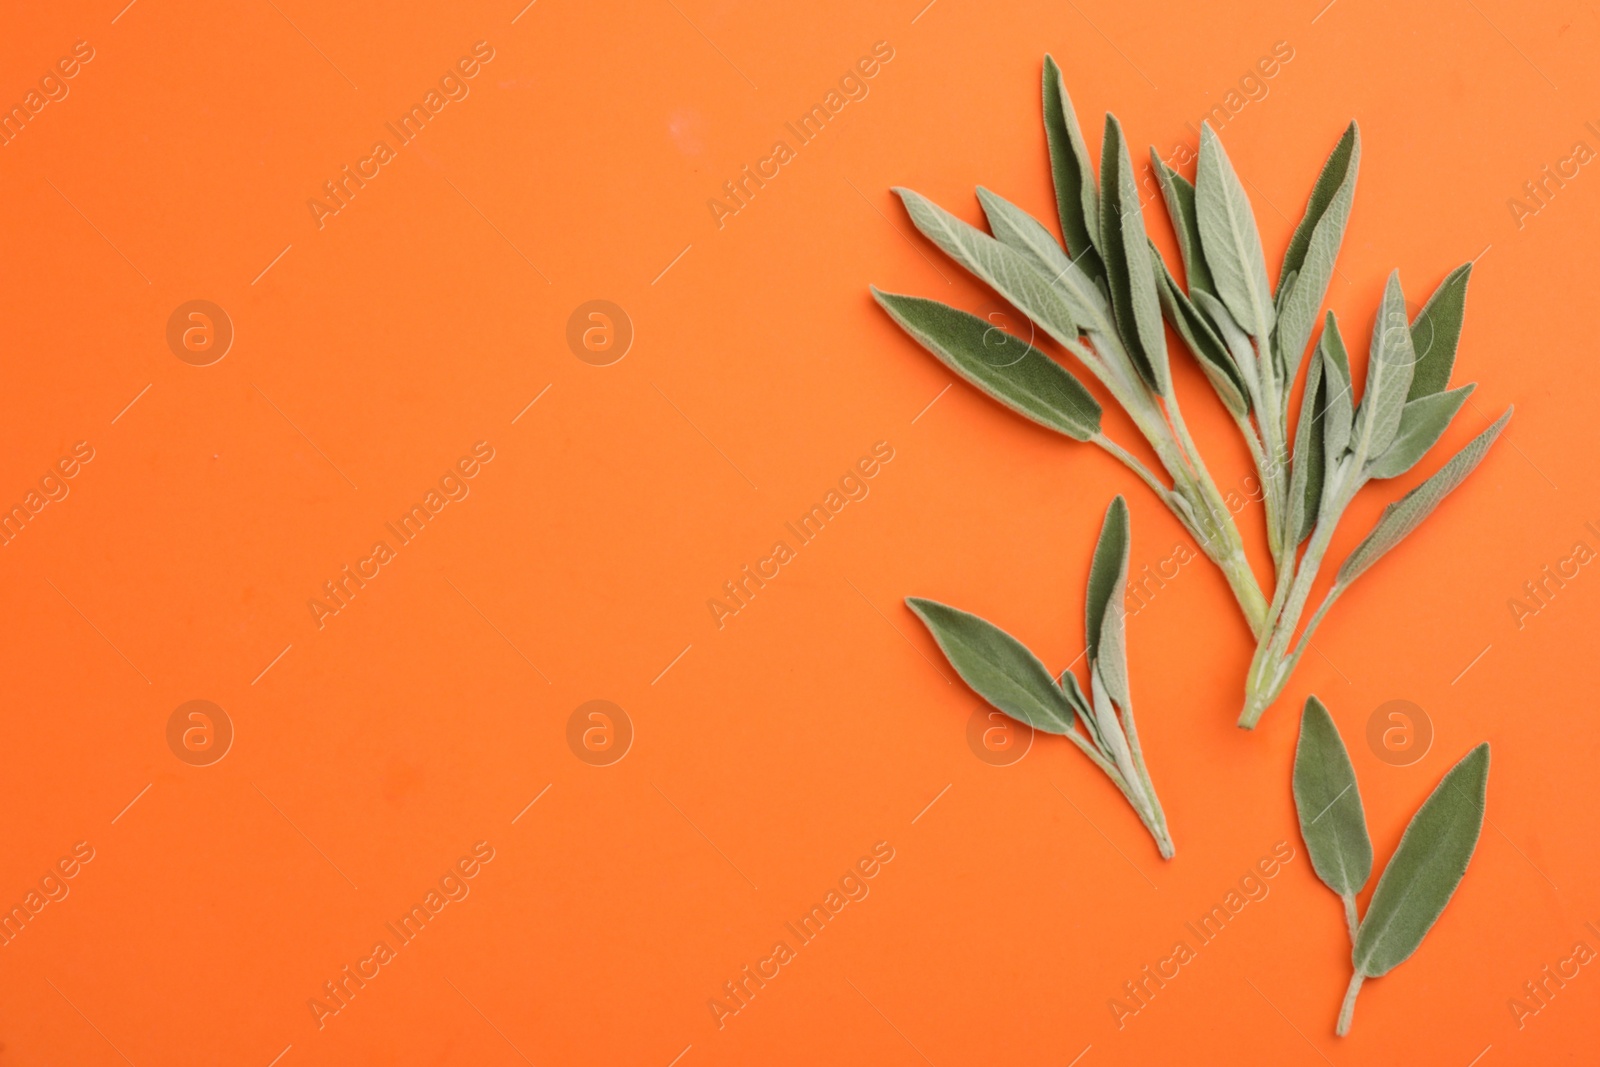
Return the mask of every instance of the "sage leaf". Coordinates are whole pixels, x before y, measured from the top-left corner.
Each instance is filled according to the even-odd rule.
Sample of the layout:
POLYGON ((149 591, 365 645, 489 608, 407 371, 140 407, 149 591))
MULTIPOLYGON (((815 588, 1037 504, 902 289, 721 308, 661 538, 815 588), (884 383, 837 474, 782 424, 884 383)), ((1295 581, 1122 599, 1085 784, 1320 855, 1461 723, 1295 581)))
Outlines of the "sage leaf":
POLYGON ((1150 152, 1150 164, 1157 177, 1177 239, 1184 267, 1185 281, 1189 291, 1200 290, 1215 292, 1212 276, 1203 256, 1197 218, 1194 186, 1184 177, 1165 163, 1152 145, 1150 152))
POLYGON ((1390 274, 1374 325, 1364 393, 1356 415, 1353 433, 1353 449, 1360 463, 1382 454, 1394 438, 1411 382, 1415 358, 1398 270, 1390 274))
POLYGON ((1426 394, 1405 404, 1395 438, 1382 455, 1370 461, 1365 472, 1367 477, 1378 479, 1395 477, 1408 471, 1436 444, 1475 387, 1472 383, 1453 390, 1426 394))
POLYGON ((1414 530, 1479 464, 1512 415, 1515 407, 1509 407, 1496 421, 1466 445, 1438 471, 1398 500, 1386 506, 1374 528, 1342 564, 1335 580, 1335 590, 1344 589, 1414 530))
POLYGON ((1416 364, 1407 400, 1412 400, 1444 390, 1448 384, 1455 359, 1464 317, 1466 292, 1473 264, 1467 263, 1451 272, 1434 292, 1411 325, 1411 334, 1416 357, 1416 364))
MULTIPOLYGON (((1078 269, 1044 225, 1024 210, 980 185, 977 194, 992 232, 997 240, 1022 254, 1032 262, 1045 277, 1053 280, 1078 269)), ((1090 284, 1087 289, 1094 291, 1090 284)))
POLYGON ((1169 322, 1199 363, 1208 380, 1231 413, 1241 419, 1247 416, 1251 408, 1249 397, 1231 354, 1213 326, 1179 287, 1159 255, 1152 249, 1152 259, 1158 266, 1159 295, 1163 312, 1169 322))
POLYGON ((946 657, 966 684, 994 707, 1038 730, 1056 734, 1066 734, 1073 723, 1073 709, 1065 694, 1039 660, 1015 638, 980 617, 931 600, 912 597, 905 601, 926 625, 946 657))
POLYGON ((1352 205, 1360 157, 1360 140, 1357 125, 1352 122, 1331 152, 1314 185, 1306 210, 1290 241, 1281 269, 1278 299, 1277 350, 1283 358, 1285 390, 1293 380, 1331 280, 1352 205))
POLYGON ((1353 765, 1330 713, 1314 695, 1305 702, 1293 768, 1293 791, 1300 828, 1316 875, 1340 897, 1353 898, 1366 884, 1372 868, 1372 849, 1353 765))
POLYGON ((1113 115, 1107 115, 1101 161, 1100 249, 1107 276, 1118 332, 1139 375, 1153 391, 1162 395, 1170 391, 1165 334, 1147 236, 1143 224, 1138 191, 1120 124, 1113 115))
POLYGON ((1266 274, 1264 256, 1249 199, 1220 142, 1207 121, 1202 123, 1196 180, 1196 213, 1205 258, 1213 277, 1217 293, 1236 321, 1264 347, 1268 342, 1275 315, 1266 274))
POLYGON ((1414 815, 1379 880, 1355 940, 1354 961, 1357 974, 1368 978, 1382 976, 1411 955, 1442 912, 1460 882, 1473 855, 1483 825, 1490 758, 1489 744, 1482 742, 1452 767, 1414 815))
POLYGON ((1013 335, 976 316, 930 299, 882 292, 873 287, 874 298, 903 329, 958 375, 1013 411, 1076 440, 1087 441, 1100 431, 1101 406, 1078 379, 1053 359, 1013 335))
POLYGON ((1324 453, 1327 464, 1335 464, 1343 457, 1351 439, 1354 402, 1352 392, 1352 380, 1347 353, 1334 313, 1330 310, 1326 315, 1324 330, 1319 346, 1327 395, 1323 415, 1324 439, 1324 453))
POLYGON ((1090 305, 1069 306, 1069 285, 1053 286, 1028 257, 954 216, 912 190, 896 188, 915 226, 952 258, 989 285, 1063 345, 1076 342, 1080 323, 1098 318, 1090 305))
POLYGON ((1086 600, 1086 623, 1091 671, 1098 670, 1109 697, 1118 705, 1127 707, 1129 703, 1125 642, 1125 614, 1120 599, 1126 584, 1130 550, 1129 515, 1125 499, 1119 494, 1108 507, 1093 556, 1086 600))
POLYGON ((1323 376, 1323 359, 1312 360, 1308 371, 1297 425, 1285 526, 1284 547, 1297 546, 1311 533, 1319 514, 1326 475, 1325 436, 1324 425, 1328 385, 1323 376))
POLYGON ((1047 54, 1044 61, 1043 84, 1043 115, 1059 217, 1066 246, 1090 278, 1104 278, 1104 270, 1094 245, 1098 229, 1098 197, 1094 172, 1072 103, 1063 83, 1059 68, 1053 58, 1047 54))

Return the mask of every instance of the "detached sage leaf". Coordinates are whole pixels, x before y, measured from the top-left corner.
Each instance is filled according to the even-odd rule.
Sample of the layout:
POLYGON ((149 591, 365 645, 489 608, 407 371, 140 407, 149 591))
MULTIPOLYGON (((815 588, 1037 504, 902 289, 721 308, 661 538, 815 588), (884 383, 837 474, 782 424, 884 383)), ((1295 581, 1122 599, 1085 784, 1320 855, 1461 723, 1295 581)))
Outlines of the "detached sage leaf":
POLYGON ((1512 415, 1515 408, 1509 406, 1499 419, 1470 442, 1437 472, 1397 501, 1386 506, 1374 528, 1342 564, 1335 580, 1335 589, 1343 590, 1415 529, 1479 464, 1512 415))
POLYGON ((1484 742, 1473 749, 1449 771, 1411 819, 1398 847, 1379 879, 1356 940, 1354 959, 1357 972, 1366 977, 1380 977, 1412 954, 1443 911, 1465 873, 1476 846, 1483 825, 1490 758, 1490 746, 1484 742))
POLYGON ((1372 870, 1372 849, 1354 770, 1345 747, 1329 712, 1315 696, 1310 696, 1304 707, 1294 763, 1293 790, 1301 833, 1317 876, 1346 901, 1350 915, 1354 916, 1354 898, 1365 885, 1372 870))
POLYGON ((961 377, 1013 411, 1079 441, 1087 441, 1100 431, 1101 408, 1093 396, 1069 371, 1031 345, 976 316, 930 299, 873 291, 876 300, 902 328, 961 377))
POLYGON ((935 601, 912 597, 905 602, 925 623, 948 660, 968 686, 997 709, 1041 731, 1063 735, 1071 729, 1074 713, 1070 702, 1040 661, 1018 640, 982 618, 935 601))
POLYGON ((1366 473, 1368 477, 1378 479, 1395 477, 1408 471, 1436 444, 1475 387, 1472 383, 1454 390, 1427 394, 1405 404, 1395 438, 1381 456, 1369 461, 1366 473))
POLYGON ((1108 114, 1101 159, 1100 250, 1106 271, 1118 332, 1139 375, 1152 390, 1161 395, 1170 391, 1165 335, 1148 244, 1139 203, 1139 192, 1132 173, 1131 161, 1119 122, 1108 114))
POLYGON ((1104 270, 1093 243, 1099 230, 1096 180, 1074 109, 1055 60, 1047 54, 1044 62, 1043 85, 1043 114, 1059 216, 1067 248, 1091 278, 1104 277, 1104 270))
POLYGON ((1283 359, 1285 391, 1293 380, 1333 273, 1336 257, 1344 235, 1354 195, 1360 156, 1360 141, 1357 125, 1352 122, 1332 151, 1316 181, 1304 215, 1292 237, 1281 267, 1277 332, 1278 349, 1283 359))
POLYGON ((1202 122, 1196 182, 1196 210, 1203 251, 1215 283, 1217 294, 1241 327, 1254 336, 1260 345, 1266 346, 1274 320, 1274 311, 1260 238, 1246 192, 1210 124, 1202 122))
POLYGON ((1416 357, 1416 365, 1408 396, 1412 400, 1444 390, 1448 384, 1455 359, 1464 316, 1466 292, 1473 264, 1468 262, 1450 273, 1432 295, 1411 325, 1411 334, 1416 357))

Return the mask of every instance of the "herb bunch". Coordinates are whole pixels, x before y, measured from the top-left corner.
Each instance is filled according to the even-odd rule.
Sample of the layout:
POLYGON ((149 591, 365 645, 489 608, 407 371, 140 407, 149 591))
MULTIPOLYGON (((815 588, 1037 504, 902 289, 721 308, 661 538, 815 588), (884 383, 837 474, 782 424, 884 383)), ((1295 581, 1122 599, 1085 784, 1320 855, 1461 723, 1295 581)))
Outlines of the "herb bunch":
POLYGON ((981 186, 976 191, 991 232, 986 234, 909 189, 897 189, 914 225, 958 263, 1001 295, 1092 374, 1130 418, 1153 452, 1164 478, 1101 429, 1101 405, 1073 373, 1041 350, 975 316, 936 301, 872 290, 877 300, 897 323, 957 374, 1005 406, 1070 438, 1096 445, 1130 468, 1176 516, 1226 578, 1257 642, 1238 725, 1250 729, 1280 694, 1328 609, 1360 575, 1411 532, 1480 462, 1511 416, 1511 408, 1428 479, 1385 509, 1375 528, 1341 564, 1330 589, 1302 630, 1301 620, 1339 519, 1365 484, 1407 473, 1437 443, 1474 386, 1447 389, 1461 329, 1470 263, 1452 272, 1409 323, 1397 272, 1389 277, 1374 326, 1363 395, 1356 403, 1346 347, 1331 311, 1309 360, 1305 357, 1349 216, 1360 157, 1359 129, 1352 122, 1329 155, 1283 258, 1276 288, 1269 287, 1264 254, 1248 197, 1215 133, 1203 122, 1193 183, 1150 153, 1182 260, 1181 285, 1146 235, 1138 189, 1122 128, 1113 114, 1106 117, 1098 177, 1056 63, 1047 55, 1043 75, 1044 123, 1063 241, 1020 208, 981 186), (1183 341, 1246 441, 1261 484, 1274 581, 1268 598, 1244 553, 1242 536, 1185 423, 1172 382, 1164 321, 1183 341), (1291 440, 1288 408, 1304 363, 1305 383, 1291 440))
POLYGON ((1069 667, 1056 679, 1027 647, 1005 631, 975 615, 932 600, 908 597, 907 604, 925 623, 944 654, 966 684, 998 710, 1036 730, 1067 737, 1119 788, 1153 837, 1163 860, 1174 856, 1174 846, 1144 760, 1133 713, 1127 669, 1124 613, 1111 605, 1127 581, 1131 525, 1125 500, 1118 495, 1109 507, 1093 555, 1086 599, 1086 623, 1089 697, 1069 667))
POLYGON ((1336 1034, 1344 1037, 1351 1024, 1356 998, 1365 980, 1384 975, 1413 954, 1450 900, 1472 858, 1483 824, 1490 756, 1488 743, 1479 744, 1451 768, 1413 816, 1377 884, 1364 917, 1357 917, 1357 897, 1372 873, 1372 848, 1353 767, 1330 713, 1313 695, 1304 705, 1293 773, 1293 791, 1302 835, 1317 876, 1342 899, 1352 946, 1353 974, 1336 1023, 1336 1034))

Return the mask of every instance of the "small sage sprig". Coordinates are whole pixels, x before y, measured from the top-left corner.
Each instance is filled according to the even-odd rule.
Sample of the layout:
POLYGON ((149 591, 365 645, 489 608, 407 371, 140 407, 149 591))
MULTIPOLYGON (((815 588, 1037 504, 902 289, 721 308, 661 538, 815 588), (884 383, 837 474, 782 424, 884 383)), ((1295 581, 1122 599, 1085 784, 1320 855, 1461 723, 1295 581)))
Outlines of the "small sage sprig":
POLYGON ((1091 696, 1087 696, 1070 668, 1054 679, 1039 659, 1014 637, 980 617, 932 600, 907 597, 907 604, 927 626, 946 658, 970 688, 1001 712, 1039 731, 1065 736, 1089 757, 1119 788, 1152 835, 1163 859, 1171 859, 1174 848, 1163 812, 1146 767, 1134 719, 1126 662, 1125 617, 1119 600, 1127 580, 1131 529, 1126 501, 1118 495, 1108 509, 1093 556, 1086 598, 1087 657, 1091 696))
POLYGON ((1473 855, 1483 822, 1490 750, 1486 742, 1469 751, 1444 777, 1414 815, 1379 880, 1364 917, 1358 917, 1357 896, 1371 875, 1372 849, 1353 767, 1330 713, 1313 695, 1304 706, 1293 772, 1293 790, 1302 835, 1317 876, 1342 899, 1352 945, 1353 974, 1336 1023, 1336 1033, 1343 1037, 1349 1030, 1358 993, 1366 979, 1382 976, 1413 954, 1454 893, 1473 855))
POLYGON ((897 190, 914 225, 953 259, 1001 295, 1089 371, 1129 417, 1165 477, 1103 431, 1100 404, 1072 372, 1046 354, 978 317, 929 299, 872 291, 896 322, 958 375, 1009 408, 1074 440, 1094 444, 1127 466, 1167 505, 1225 577, 1257 642, 1238 724, 1250 729, 1281 692, 1328 609, 1361 574, 1412 531, 1480 462, 1510 416, 1510 409, 1430 478, 1385 510, 1376 527, 1340 567, 1334 583, 1306 626, 1300 621, 1338 522, 1362 486, 1407 473, 1441 437, 1473 387, 1447 390, 1461 329, 1470 264, 1453 271, 1410 323, 1396 275, 1385 289, 1359 405, 1353 395, 1349 361, 1331 313, 1310 359, 1305 358, 1349 217, 1360 159, 1360 132, 1353 122, 1339 139, 1317 179, 1272 287, 1248 195, 1215 133, 1203 122, 1193 182, 1150 153, 1181 256, 1184 280, 1181 285, 1145 233, 1138 186, 1121 125, 1107 115, 1097 175, 1057 64, 1045 57, 1042 112, 1063 241, 1018 206, 982 187, 976 191, 991 233, 983 232, 908 189, 897 190), (1275 577, 1269 601, 1245 556, 1241 533, 1190 435, 1172 383, 1163 319, 1182 340, 1243 435, 1263 489, 1266 534, 1275 577), (1291 441, 1290 398, 1304 364, 1306 385, 1291 441))

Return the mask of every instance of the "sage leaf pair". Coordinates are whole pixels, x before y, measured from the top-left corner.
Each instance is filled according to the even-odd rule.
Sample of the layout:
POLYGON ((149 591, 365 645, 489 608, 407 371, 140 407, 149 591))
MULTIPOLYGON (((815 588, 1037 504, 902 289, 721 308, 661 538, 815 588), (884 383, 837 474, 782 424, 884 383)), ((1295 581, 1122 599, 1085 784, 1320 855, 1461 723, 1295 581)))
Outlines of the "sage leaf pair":
POLYGON ((1126 662, 1125 618, 1120 601, 1126 583, 1130 548, 1130 524, 1126 501, 1118 495, 1108 509, 1093 555, 1086 599, 1087 662, 1090 682, 1088 695, 1069 668, 1056 679, 1023 643, 983 618, 933 600, 908 597, 907 604, 925 624, 949 662, 969 687, 997 710, 1041 732, 1064 736, 1082 750, 1120 789, 1151 834, 1163 859, 1171 859, 1174 848, 1163 812, 1146 767, 1134 719, 1126 662))
POLYGON ((1373 853, 1353 766, 1330 713, 1314 695, 1304 706, 1293 771, 1293 790, 1301 832, 1317 876, 1342 899, 1352 944, 1353 974, 1336 1023, 1336 1034, 1344 1036, 1351 1026, 1356 999, 1364 981, 1387 973, 1414 953, 1453 895, 1473 855, 1483 825, 1490 756, 1488 743, 1478 745, 1453 766, 1415 813, 1380 878, 1364 916, 1358 917, 1357 896, 1371 876, 1373 853))
POLYGON ((1069 366, 1043 347, 939 301, 872 290, 893 321, 961 378, 1012 411, 1076 441, 1093 444, 1127 466, 1169 509, 1222 572, 1256 641, 1238 725, 1250 729, 1278 698, 1326 613, 1349 586, 1417 527, 1476 467, 1505 426, 1510 409, 1421 485, 1394 503, 1349 557, 1308 622, 1303 616, 1339 521, 1362 487, 1409 474, 1446 433, 1474 386, 1449 387, 1461 336, 1470 263, 1451 272, 1410 322, 1398 274, 1391 274, 1382 294, 1358 403, 1344 338, 1331 312, 1314 335, 1352 209, 1363 146, 1354 121, 1339 136, 1316 178, 1273 280, 1246 185, 1214 130, 1203 122, 1192 181, 1151 152, 1150 161, 1180 254, 1182 281, 1150 240, 1127 139, 1115 116, 1106 115, 1097 172, 1058 64, 1046 55, 1042 78, 1043 122, 1061 237, 1022 208, 981 185, 976 190, 988 233, 909 189, 896 189, 913 224, 930 241, 1014 307, 1073 361, 1069 366), (1190 433, 1172 381, 1163 318, 1198 365, 1245 440, 1261 487, 1272 582, 1264 586, 1246 555, 1242 533, 1190 433), (1125 412, 1155 462, 1108 435, 1100 400, 1079 375, 1080 368, 1125 412), (1305 376, 1297 413, 1289 409, 1303 366, 1305 376))

